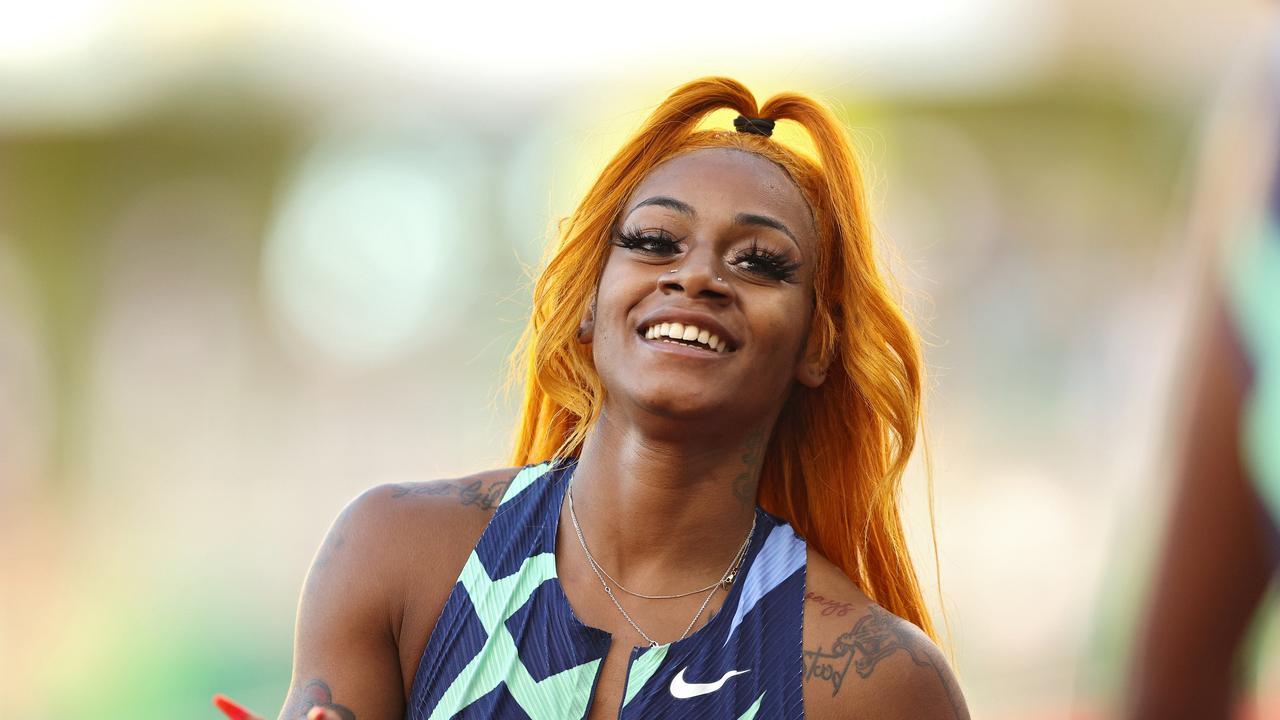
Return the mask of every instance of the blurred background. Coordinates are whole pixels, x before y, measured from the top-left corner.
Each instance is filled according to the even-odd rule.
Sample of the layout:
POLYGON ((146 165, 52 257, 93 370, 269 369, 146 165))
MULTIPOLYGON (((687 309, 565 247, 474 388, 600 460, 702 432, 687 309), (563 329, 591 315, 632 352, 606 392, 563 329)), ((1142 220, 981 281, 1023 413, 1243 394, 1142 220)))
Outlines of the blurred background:
MULTIPOLYGON (((934 586, 923 462, 908 477, 908 526, 936 607, 948 613, 954 657, 975 718, 1103 718, 1114 705, 1168 495, 1171 419, 1181 407, 1177 379, 1204 256, 1185 235, 1198 137, 1224 75, 1272 23, 1272 7, 1260 0, 932 0, 718 4, 702 8, 667 0, 622 7, 583 2, 515 4, 453 3, 77 0, 8 5, 0 17, 0 693, 6 718, 218 718, 208 699, 219 690, 274 715, 288 683, 295 601, 312 553, 344 502, 374 483, 447 477, 505 464, 515 401, 501 393, 506 359, 525 321, 533 273, 555 224, 644 115, 678 84, 709 73, 739 78, 761 98, 787 89, 832 101, 852 129, 871 176, 878 228, 929 347, 929 432, 936 488, 941 597, 934 586)), ((1280 637, 1267 617, 1258 624, 1252 673, 1259 707, 1280 708, 1280 637)))

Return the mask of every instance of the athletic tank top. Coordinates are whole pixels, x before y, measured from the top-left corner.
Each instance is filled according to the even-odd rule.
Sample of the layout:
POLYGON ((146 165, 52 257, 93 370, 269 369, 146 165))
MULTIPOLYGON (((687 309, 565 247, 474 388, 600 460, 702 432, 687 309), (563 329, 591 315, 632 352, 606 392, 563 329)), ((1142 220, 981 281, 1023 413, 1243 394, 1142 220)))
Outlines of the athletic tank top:
MULTIPOLYGON (((513 478, 454 586, 419 662, 407 710, 409 720, 468 719, 570 720, 584 717, 592 701, 602 664, 611 644, 610 633, 584 625, 575 617, 557 577, 554 552, 561 502, 576 460, 564 459, 524 468, 513 478)), ((678 718, 789 720, 802 717, 802 626, 807 547, 787 523, 757 508, 756 527, 737 579, 718 613, 687 638, 654 647, 635 647, 630 654, 619 720, 678 718)))

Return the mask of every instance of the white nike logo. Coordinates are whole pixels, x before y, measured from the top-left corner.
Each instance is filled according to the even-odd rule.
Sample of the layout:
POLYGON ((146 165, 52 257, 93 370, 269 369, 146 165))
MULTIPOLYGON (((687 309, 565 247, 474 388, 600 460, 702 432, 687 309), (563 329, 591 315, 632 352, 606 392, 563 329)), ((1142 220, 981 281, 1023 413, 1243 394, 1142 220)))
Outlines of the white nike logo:
POLYGON ((726 672, 718 681, 710 683, 688 683, 683 679, 686 668, 681 669, 670 685, 670 694, 677 699, 687 699, 714 692, 720 689, 728 679, 734 676, 746 673, 750 670, 738 670, 726 672))

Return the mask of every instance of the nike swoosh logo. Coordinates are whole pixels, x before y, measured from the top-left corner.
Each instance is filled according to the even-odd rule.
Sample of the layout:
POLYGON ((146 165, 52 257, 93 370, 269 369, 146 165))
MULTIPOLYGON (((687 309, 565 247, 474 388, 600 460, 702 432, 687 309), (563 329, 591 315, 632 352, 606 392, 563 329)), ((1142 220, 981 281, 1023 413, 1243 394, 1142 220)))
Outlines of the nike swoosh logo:
POLYGON ((684 674, 687 667, 681 669, 670 685, 670 694, 677 699, 687 699, 711 693, 720 690, 727 680, 734 676, 746 673, 750 670, 736 670, 727 672, 717 681, 709 683, 689 683, 684 680, 684 674))

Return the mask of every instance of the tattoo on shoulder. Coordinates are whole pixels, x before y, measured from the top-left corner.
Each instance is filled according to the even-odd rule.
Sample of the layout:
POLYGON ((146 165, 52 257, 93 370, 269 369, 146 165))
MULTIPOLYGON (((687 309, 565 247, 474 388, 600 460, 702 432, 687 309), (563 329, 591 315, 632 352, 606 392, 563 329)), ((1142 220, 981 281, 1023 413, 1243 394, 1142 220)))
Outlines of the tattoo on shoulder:
MULTIPOLYGON (((935 647, 917 632, 906 628, 907 622, 874 604, 868 607, 868 613, 857 620, 850 630, 840 635, 832 642, 829 650, 820 645, 815 649, 804 648, 804 682, 830 683, 833 697, 839 692, 851 668, 859 678, 867 679, 872 676, 880 662, 900 651, 905 652, 916 665, 929 668, 935 672, 947 694, 956 720, 969 720, 969 715, 960 688, 935 647)), ((806 599, 831 603, 820 596, 809 594, 806 599)), ((826 608, 847 604, 824 605, 823 615, 828 614, 826 608)))
POLYGON ((336 529, 329 533, 317 554, 313 564, 315 568, 322 568, 326 567, 337 553, 345 544, 345 537, 337 532, 336 529))
POLYGON ((510 480, 498 481, 486 487, 481 480, 474 480, 469 482, 457 483, 450 482, 397 485, 390 495, 393 500, 409 496, 456 496, 462 506, 473 506, 487 511, 496 508, 510 483, 510 480))
POLYGON ((323 680, 317 678, 309 681, 301 690, 296 701, 285 711, 284 716, 290 720, 306 718, 307 714, 315 707, 320 707, 335 713, 344 720, 356 720, 355 713, 345 706, 334 702, 330 688, 323 680))
POLYGON ((852 604, 845 602, 830 599, 812 592, 806 592, 805 599, 821 607, 820 614, 824 617, 832 616, 843 617, 853 610, 852 604))

